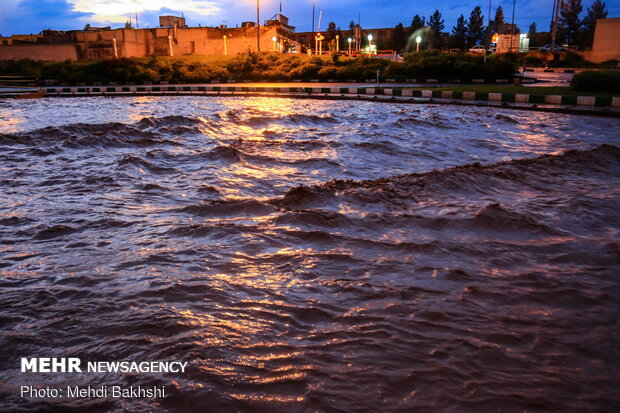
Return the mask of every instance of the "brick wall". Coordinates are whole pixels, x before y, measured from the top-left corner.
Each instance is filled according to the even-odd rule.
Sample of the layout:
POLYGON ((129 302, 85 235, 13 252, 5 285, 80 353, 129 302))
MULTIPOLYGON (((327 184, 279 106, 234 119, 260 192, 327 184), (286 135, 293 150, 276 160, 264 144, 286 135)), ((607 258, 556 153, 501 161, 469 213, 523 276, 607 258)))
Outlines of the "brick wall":
POLYGON ((78 60, 78 54, 76 44, 39 44, 25 45, 0 45, 0 60, 16 60, 28 58, 28 59, 48 61, 63 61, 68 59, 74 61, 78 60))

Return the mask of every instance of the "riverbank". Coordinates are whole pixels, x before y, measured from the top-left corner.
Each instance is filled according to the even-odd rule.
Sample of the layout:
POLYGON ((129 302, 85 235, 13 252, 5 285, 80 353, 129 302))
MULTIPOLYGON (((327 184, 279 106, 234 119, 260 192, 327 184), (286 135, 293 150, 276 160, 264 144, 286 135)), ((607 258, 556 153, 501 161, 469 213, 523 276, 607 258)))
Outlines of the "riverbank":
POLYGON ((377 100, 416 103, 436 103, 490 106, 499 105, 512 108, 545 111, 600 114, 611 116, 620 116, 620 97, 602 94, 582 95, 571 94, 569 88, 535 88, 473 85, 467 86, 447 86, 439 87, 425 86, 417 88, 404 87, 400 85, 381 84, 377 87, 357 84, 334 84, 329 87, 298 86, 293 83, 256 83, 250 84, 158 85, 93 86, 41 87, 47 97, 132 96, 176 96, 180 95, 197 96, 262 96, 304 98, 377 100))
POLYGON ((281 54, 270 52, 248 52, 233 56, 194 56, 172 57, 153 56, 145 58, 124 58, 108 60, 67 62, 45 62, 30 60, 8 61, 0 62, 0 76, 32 76, 42 80, 43 84, 93 84, 97 82, 112 82, 129 84, 180 83, 198 84, 211 82, 244 81, 309 81, 313 79, 325 81, 364 81, 368 79, 376 79, 378 71, 382 78, 403 81, 407 79, 436 79, 440 82, 457 80, 464 84, 476 80, 495 83, 497 79, 512 79, 517 68, 514 62, 498 57, 484 59, 480 56, 464 55, 445 55, 435 52, 423 52, 404 55, 404 62, 392 62, 380 58, 360 57, 350 58, 336 54, 331 56, 312 56, 297 54, 281 54))

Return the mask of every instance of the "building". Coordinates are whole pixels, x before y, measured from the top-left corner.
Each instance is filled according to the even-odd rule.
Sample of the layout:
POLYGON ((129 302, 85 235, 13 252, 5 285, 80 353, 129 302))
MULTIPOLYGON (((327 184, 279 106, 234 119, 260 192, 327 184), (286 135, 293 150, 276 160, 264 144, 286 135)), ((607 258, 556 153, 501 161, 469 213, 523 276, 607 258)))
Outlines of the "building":
POLYGON ((497 25, 497 32, 499 35, 506 34, 516 34, 520 33, 520 31, 517 25, 504 22, 497 25))
MULTIPOLYGON (((324 43, 334 40, 337 35, 339 36, 339 50, 343 51, 348 49, 348 38, 352 38, 352 50, 360 50, 368 45, 368 36, 372 34, 372 43, 380 49, 384 49, 388 48, 393 36, 395 28, 362 29, 358 26, 353 30, 327 31, 320 32, 325 37, 324 43)), ((314 49, 314 35, 317 33, 309 32, 301 32, 297 33, 291 33, 290 37, 305 47, 314 49)), ((324 45, 323 50, 328 50, 324 45)))
POLYGON ((285 16, 281 14, 276 14, 272 19, 268 20, 265 22, 265 26, 280 26, 285 30, 291 33, 295 32, 295 27, 290 25, 289 24, 289 19, 285 16))
POLYGON ((620 18, 608 18, 606 19, 600 19, 596 21, 594 37, 592 48, 590 51, 583 52, 585 59, 595 63, 599 63, 610 60, 620 60, 620 18))
MULTIPOLYGON (((255 24, 244 24, 241 28, 213 27, 184 27, 185 19, 172 16, 161 16, 160 23, 165 27, 139 29, 129 28, 112 29, 108 28, 79 30, 63 32, 47 30, 38 35, 17 35, 6 38, 0 38, 0 60, 15 60, 27 58, 46 61, 83 60, 128 57, 144 57, 152 55, 170 56, 193 55, 229 55, 258 50, 257 29, 255 24)), ((268 25, 260 27, 260 50, 284 50, 286 45, 293 47, 288 37, 294 28, 288 25, 288 19, 281 15, 279 20, 274 20, 268 25), (277 40, 275 48, 273 40, 274 36, 277 40)))
POLYGON ((162 27, 172 27, 176 26, 181 28, 185 28, 187 27, 185 17, 180 17, 167 15, 165 16, 160 16, 159 19, 159 26, 162 27))
POLYGON ((516 53, 527 53, 529 50, 529 39, 525 33, 517 34, 499 34, 497 39, 496 48, 496 53, 507 53, 511 52, 516 53))

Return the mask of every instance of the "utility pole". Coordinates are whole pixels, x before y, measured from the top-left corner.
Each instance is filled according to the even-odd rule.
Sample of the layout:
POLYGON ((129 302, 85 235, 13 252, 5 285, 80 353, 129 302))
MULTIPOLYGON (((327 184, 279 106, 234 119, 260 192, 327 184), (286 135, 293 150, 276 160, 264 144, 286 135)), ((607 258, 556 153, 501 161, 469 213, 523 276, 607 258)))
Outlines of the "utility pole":
POLYGON ((312 24, 311 29, 313 36, 314 38, 315 36, 315 30, 314 26, 315 22, 315 0, 313 0, 312 9, 312 24))
POLYGON ((515 32, 515 22, 514 24, 515 14, 516 0, 513 0, 513 7, 512 14, 511 27, 512 25, 511 32, 510 47, 509 51, 512 52, 513 43, 515 32))
MULTIPOLYGON (((494 34, 492 30, 491 32, 491 11, 492 9, 491 0, 489 0, 488 19, 488 25, 487 30, 491 36, 494 34)), ((487 44, 485 40, 485 47, 488 47, 490 50, 492 39, 492 37, 488 44, 487 44)), ((486 50, 485 52, 485 64, 486 62, 486 50)))
POLYGON ((561 6, 561 0, 557 0, 555 1, 554 2, 554 10, 552 24, 553 25, 552 32, 552 48, 556 43, 556 39, 557 27, 559 10, 561 6))
POLYGON ((361 13, 358 13, 358 18, 359 36, 359 40, 356 45, 357 46, 357 50, 358 52, 361 51, 362 38, 363 34, 362 36, 361 17, 361 13))
POLYGON ((490 28, 491 22, 491 11, 492 9, 491 0, 489 0, 489 4, 488 19, 488 24, 490 28))
POLYGON ((259 4, 259 0, 257 0, 257 50, 260 51, 260 17, 259 4))

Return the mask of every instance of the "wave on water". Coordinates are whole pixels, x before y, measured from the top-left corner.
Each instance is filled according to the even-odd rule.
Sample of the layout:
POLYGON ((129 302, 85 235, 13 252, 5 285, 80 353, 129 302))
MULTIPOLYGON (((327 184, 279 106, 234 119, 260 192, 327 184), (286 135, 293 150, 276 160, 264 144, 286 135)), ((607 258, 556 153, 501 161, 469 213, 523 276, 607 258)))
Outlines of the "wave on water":
POLYGON ((133 100, 130 115, 111 116, 129 106, 119 97, 103 117, 88 107, 89 98, 63 103, 96 119, 122 121, 94 124, 74 123, 0 135, 0 337, 0 411, 203 411, 301 412, 314 411, 515 411, 612 411, 620 404, 617 349, 620 306, 620 159, 615 120, 444 106, 300 100, 171 97, 133 100), (83 360, 188 361, 188 371, 181 375, 79 375, 81 385, 166 385, 165 398, 110 400, 29 400, 19 397, 19 382, 62 387, 75 384, 75 376, 20 374, 15 356, 52 353, 78 356, 83 360))

